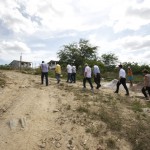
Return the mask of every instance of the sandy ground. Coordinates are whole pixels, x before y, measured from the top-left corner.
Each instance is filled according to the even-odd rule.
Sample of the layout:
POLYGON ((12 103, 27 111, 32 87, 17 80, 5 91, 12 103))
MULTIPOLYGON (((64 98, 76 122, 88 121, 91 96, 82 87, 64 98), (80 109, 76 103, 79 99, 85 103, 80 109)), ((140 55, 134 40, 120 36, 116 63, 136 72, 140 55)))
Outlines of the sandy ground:
MULTIPOLYGON (((56 80, 49 78, 50 86, 40 85, 40 76, 33 75, 23 74, 19 72, 9 71, 0 71, 2 73, 6 75, 6 86, 0 89, 0 150, 54 150, 58 149, 61 150, 74 150, 72 149, 80 150, 85 150, 87 146, 89 150, 98 150, 98 143, 94 137, 89 134, 85 133, 85 128, 81 125, 71 123, 70 119, 66 116, 64 108, 70 104, 73 112, 78 102, 74 100, 74 94, 71 92, 67 92, 64 90, 62 90, 60 85, 56 84, 56 80)), ((68 84, 64 81, 60 81, 67 86, 73 87, 74 86, 78 87, 82 90, 82 84, 68 84)))

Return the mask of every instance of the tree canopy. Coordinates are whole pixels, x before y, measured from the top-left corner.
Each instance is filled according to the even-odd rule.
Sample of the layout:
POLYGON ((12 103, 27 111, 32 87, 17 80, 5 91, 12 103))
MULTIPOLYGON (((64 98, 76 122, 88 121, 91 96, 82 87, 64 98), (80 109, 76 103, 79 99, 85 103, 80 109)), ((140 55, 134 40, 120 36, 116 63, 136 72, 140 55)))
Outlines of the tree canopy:
POLYGON ((110 53, 109 54, 105 54, 101 55, 101 60, 106 66, 115 65, 118 61, 118 57, 116 56, 114 55, 116 54, 110 53))
POLYGON ((81 39, 80 38, 79 43, 73 43, 66 45, 64 45, 62 49, 57 53, 58 58, 59 58, 61 63, 65 64, 70 63, 68 64, 74 63, 77 67, 77 68, 81 65, 82 65, 87 61, 96 61, 97 59, 97 48, 99 47, 95 46, 92 46, 89 42, 88 40, 81 39))

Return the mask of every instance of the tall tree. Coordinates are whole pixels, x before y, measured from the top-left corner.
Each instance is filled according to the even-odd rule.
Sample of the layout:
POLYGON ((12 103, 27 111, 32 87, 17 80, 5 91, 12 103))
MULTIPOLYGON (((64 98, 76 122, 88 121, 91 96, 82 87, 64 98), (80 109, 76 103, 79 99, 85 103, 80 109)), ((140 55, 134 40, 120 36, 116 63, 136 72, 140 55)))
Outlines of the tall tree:
POLYGON ((74 63, 77 67, 77 68, 81 65, 83 65, 86 61, 91 60, 97 60, 97 46, 92 46, 89 42, 88 40, 80 39, 79 43, 72 43, 68 45, 64 45, 62 49, 57 53, 57 55, 60 60, 60 62, 65 63, 74 63))
POLYGON ((115 65, 118 61, 118 57, 116 56, 114 55, 116 54, 110 53, 109 54, 105 54, 101 55, 101 60, 106 66, 115 65))

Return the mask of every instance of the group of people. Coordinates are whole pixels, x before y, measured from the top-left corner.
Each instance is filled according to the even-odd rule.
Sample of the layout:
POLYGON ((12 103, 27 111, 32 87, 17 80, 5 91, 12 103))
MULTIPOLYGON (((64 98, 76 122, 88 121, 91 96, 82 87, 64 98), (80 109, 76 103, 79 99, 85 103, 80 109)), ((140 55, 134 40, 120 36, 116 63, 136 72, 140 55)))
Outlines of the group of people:
MULTIPOLYGON (((93 68, 93 72, 90 66, 86 63, 84 67, 83 80, 83 90, 87 89, 86 88, 86 82, 87 80, 91 88, 92 93, 94 91, 93 89, 93 85, 91 80, 92 76, 92 72, 94 76, 94 81, 96 84, 96 89, 99 89, 101 86, 100 81, 101 83, 101 76, 100 69, 98 65, 94 65, 93 68)), ((116 85, 116 89, 114 93, 119 93, 119 88, 121 84, 122 84, 126 92, 125 96, 126 95, 129 96, 129 91, 127 86, 126 83, 126 71, 124 70, 122 65, 120 65, 118 66, 119 70, 119 76, 118 81, 116 85)), ((145 96, 146 100, 149 100, 150 92, 150 75, 148 72, 148 70, 143 70, 144 80, 144 86, 141 91, 142 91, 143 95, 145 96), (148 90, 148 94, 147 92, 148 90)), ((72 64, 73 65, 68 64, 66 68, 67 72, 67 81, 65 82, 72 83, 76 83, 76 66, 72 64)), ((49 69, 48 64, 44 63, 44 61, 42 61, 41 68, 41 84, 43 84, 44 78, 45 76, 46 86, 48 86, 48 71, 49 69)), ((61 71, 61 67, 58 63, 55 68, 55 74, 57 81, 57 83, 60 83, 61 71)), ((133 85, 133 75, 132 70, 130 66, 128 66, 128 71, 127 73, 131 88, 133 85)))
MULTIPOLYGON (((45 78, 46 84, 47 87, 48 85, 48 74, 49 68, 48 64, 43 61, 42 62, 42 63, 40 67, 41 69, 41 84, 45 83, 44 82, 44 78, 45 78)), ((58 84, 60 81, 61 71, 61 67, 58 63, 55 68, 55 74, 57 81, 58 84)))
MULTIPOLYGON (((87 80, 90 85, 92 93, 93 91, 93 86, 91 81, 92 73, 91 67, 86 63, 84 68, 84 72, 83 85, 83 90, 87 89, 86 88, 86 82, 87 80)), ((99 89, 101 86, 100 82, 101 80, 100 70, 98 66, 96 65, 94 65, 93 69, 94 81, 96 84, 96 89, 99 89)))
MULTIPOLYGON (((141 90, 145 98, 145 99, 149 101, 150 99, 149 100, 150 94, 150 75, 148 71, 149 70, 144 69, 142 72, 143 72, 144 80, 144 85, 141 90)), ((119 79, 117 83, 117 87, 115 93, 118 93, 119 91, 119 87, 122 83, 123 86, 126 91, 126 95, 129 95, 129 91, 126 85, 126 73, 122 66, 123 65, 119 65, 119 79)), ((130 86, 133 86, 133 81, 132 83, 133 78, 133 74, 131 69, 129 65, 128 70, 128 79, 130 83, 130 86)))
POLYGON ((66 82, 72 83, 76 83, 76 67, 73 63, 72 65, 68 64, 66 68, 67 72, 67 81, 66 82))

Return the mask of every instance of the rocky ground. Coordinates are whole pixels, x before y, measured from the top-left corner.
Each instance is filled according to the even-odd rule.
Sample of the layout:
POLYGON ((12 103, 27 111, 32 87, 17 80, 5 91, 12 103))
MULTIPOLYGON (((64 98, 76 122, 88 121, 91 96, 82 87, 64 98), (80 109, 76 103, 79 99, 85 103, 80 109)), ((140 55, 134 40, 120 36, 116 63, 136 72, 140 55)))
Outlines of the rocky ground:
POLYGON ((41 85, 40 82, 40 76, 11 71, 4 71, 0 70, 0 77, 6 81, 6 82, 1 83, 0 92, 0 149, 3 150, 110 150, 114 149, 119 150, 132 150, 133 148, 132 142, 126 137, 128 132, 125 132, 126 127, 118 122, 121 121, 122 123, 122 119, 130 124, 134 124, 133 120, 136 119, 134 110, 126 103, 130 103, 136 100, 145 108, 146 116, 149 116, 149 108, 147 108, 147 104, 142 97, 141 93, 132 91, 129 97, 124 96, 125 92, 122 88, 119 95, 113 94, 114 88, 113 83, 109 83, 102 82, 102 87, 98 90, 94 90, 94 95, 90 90, 88 83, 86 92, 82 92, 82 83, 78 82, 74 84, 69 84, 62 80, 60 84, 56 84, 56 80, 52 78, 49 78, 49 86, 41 85), (117 109, 121 119, 114 123, 112 118, 118 116, 115 113, 117 109), (108 121, 108 116, 105 114, 107 109, 107 113, 114 114, 108 121), (130 117, 134 118, 131 122, 130 117), (113 122, 109 122, 111 118, 113 122))

